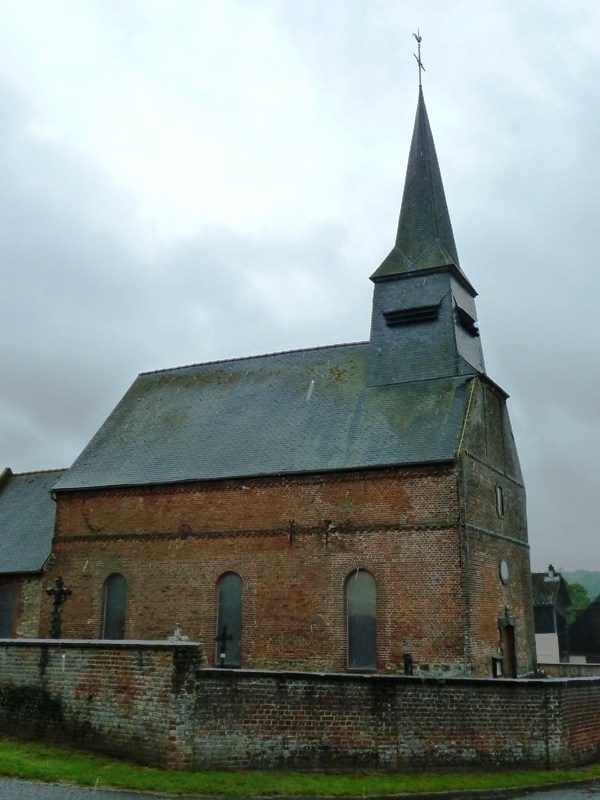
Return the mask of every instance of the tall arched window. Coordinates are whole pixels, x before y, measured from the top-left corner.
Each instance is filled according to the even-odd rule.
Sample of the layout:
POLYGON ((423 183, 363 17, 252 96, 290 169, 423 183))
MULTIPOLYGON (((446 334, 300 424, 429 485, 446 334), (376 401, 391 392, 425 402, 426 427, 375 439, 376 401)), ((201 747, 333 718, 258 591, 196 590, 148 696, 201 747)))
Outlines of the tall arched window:
POLYGON ((346 584, 347 638, 347 661, 349 669, 357 669, 374 670, 376 666, 376 587, 374 578, 370 573, 364 570, 357 570, 348 577, 346 584))
POLYGON ((123 639, 125 635, 125 626, 127 591, 127 585, 124 576, 118 573, 113 573, 106 580, 104 586, 103 617, 101 638, 106 639, 123 639))
POLYGON ((226 573, 219 579, 218 586, 217 626, 216 647, 216 665, 231 667, 241 666, 241 638, 242 616, 242 598, 243 586, 241 578, 235 573, 226 573))
POLYGON ((8 582, 0 584, 0 638, 13 638, 13 628, 15 604, 15 589, 13 583, 8 582))

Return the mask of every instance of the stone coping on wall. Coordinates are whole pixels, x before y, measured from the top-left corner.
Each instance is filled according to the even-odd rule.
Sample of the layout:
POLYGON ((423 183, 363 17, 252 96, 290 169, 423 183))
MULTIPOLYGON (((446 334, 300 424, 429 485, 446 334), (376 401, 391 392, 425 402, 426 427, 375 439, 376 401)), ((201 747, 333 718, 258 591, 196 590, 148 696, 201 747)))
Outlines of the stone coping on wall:
POLYGON ((402 674, 320 672, 296 671, 287 669, 282 671, 208 667, 204 667, 201 674, 212 677, 221 677, 231 679, 232 675, 239 675, 242 679, 261 678, 269 678, 282 680, 289 679, 316 681, 323 679, 342 682, 360 681, 381 683, 385 682, 429 685, 458 684, 462 685, 469 684, 475 686, 490 685, 508 687, 517 687, 527 685, 539 686, 571 683, 596 682, 600 683, 600 676, 542 678, 534 677, 504 678, 485 678, 465 676, 440 676, 430 675, 406 676, 402 674))
POLYGON ((566 662, 558 663, 540 663, 539 667, 544 670, 549 678, 553 680, 568 678, 576 678, 587 679, 600 676, 600 663, 585 663, 581 664, 566 662))
MULTIPOLYGON (((455 683, 463 685, 470 684, 474 686, 491 685, 511 687, 530 685, 581 683, 600 683, 600 675, 550 675, 543 677, 495 678, 491 677, 414 675, 349 672, 339 672, 251 669, 202 666, 202 675, 229 678, 236 675, 242 679, 267 678, 282 680, 290 679, 310 681, 318 681, 324 678, 337 682, 348 682, 359 681, 381 683, 385 682, 430 685, 450 684, 455 683)), ((203 649, 202 643, 176 639, 150 640, 66 639, 15 638, 0 638, 0 647, 46 647, 56 649, 92 648, 97 650, 106 649, 123 649, 173 650, 181 648, 186 650, 203 649)), ((563 665, 577 667, 588 665, 563 665)))
POLYGON ((0 646, 30 646, 64 648, 73 648, 90 647, 100 649, 138 649, 142 648, 153 649, 171 649, 176 647, 191 648, 203 648, 201 643, 182 640, 130 640, 86 639, 41 639, 27 638, 5 639, 0 638, 0 646))

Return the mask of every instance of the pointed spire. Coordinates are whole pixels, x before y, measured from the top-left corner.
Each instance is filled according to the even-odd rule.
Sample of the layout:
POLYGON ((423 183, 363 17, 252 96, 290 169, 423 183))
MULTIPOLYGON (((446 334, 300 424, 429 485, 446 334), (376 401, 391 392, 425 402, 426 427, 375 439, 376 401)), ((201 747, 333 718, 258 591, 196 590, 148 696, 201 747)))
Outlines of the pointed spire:
POLYGON ((418 103, 408 163, 395 247, 372 276, 373 281, 382 280, 398 275, 453 265, 465 280, 460 268, 438 162, 421 86, 419 86, 418 103))

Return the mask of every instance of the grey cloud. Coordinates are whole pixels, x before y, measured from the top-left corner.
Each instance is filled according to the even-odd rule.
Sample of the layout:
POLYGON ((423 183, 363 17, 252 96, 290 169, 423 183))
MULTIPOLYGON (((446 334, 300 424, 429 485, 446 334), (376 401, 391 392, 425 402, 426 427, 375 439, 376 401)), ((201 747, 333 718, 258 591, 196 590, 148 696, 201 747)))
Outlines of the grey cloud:
MULTIPOLYGON (((152 238, 142 224, 133 198, 111 182, 86 153, 31 137, 27 107, 0 86, 0 241, 2 260, 0 379, 0 460, 18 470, 66 466, 79 452, 139 371, 200 361, 367 338, 372 285, 367 280, 393 243, 416 95, 410 41, 402 60, 398 55, 399 35, 410 37, 413 23, 400 29, 398 5, 381 2, 365 4, 344 1, 331 3, 257 4, 275 16, 298 64, 315 88, 315 109, 335 127, 350 162, 336 178, 340 210, 319 208, 319 161, 315 153, 315 217, 326 222, 294 220, 295 233, 245 235, 222 227, 202 228, 187 241, 170 244, 152 238)), ((519 17, 521 4, 505 4, 514 51, 522 53, 523 83, 476 39, 479 9, 465 31, 474 50, 452 50, 466 3, 432 29, 425 91, 462 266, 477 289, 482 338, 489 375, 509 392, 513 425, 526 479, 534 566, 542 568, 549 563, 600 568, 596 544, 600 385, 595 369, 600 340, 596 306, 600 290, 597 249, 600 164, 595 157, 600 130, 600 113, 595 101, 598 60, 556 58, 555 46, 565 34, 566 4, 558 19, 543 16, 532 32, 526 28, 544 6, 535 3, 519 17)), ((142 20, 134 13, 126 23, 135 30, 142 20)), ((441 4, 422 23, 432 26, 441 4)), ((109 13, 121 15, 121 5, 113 3, 109 13)))
MULTIPOLYGON (((256 352, 319 344, 342 335, 331 308, 339 305, 338 288, 343 269, 343 232, 332 227, 319 228, 297 242, 246 236, 223 229, 206 229, 186 243, 169 246, 157 243, 145 252, 134 245, 142 233, 130 200, 78 154, 62 146, 33 140, 23 132, 23 118, 14 113, 0 130, 0 153, 12 149, 0 194, 0 239, 3 255, 3 290, 0 303, 3 333, 0 367, 2 377, 0 435, 2 461, 17 471, 69 465, 139 371, 256 352), (260 285, 270 288, 269 296, 261 295, 260 285), (115 218, 114 226, 106 222, 109 214, 115 218), (307 264, 314 277, 305 278, 307 264), (297 328, 310 332, 305 338, 297 328)), ((351 309, 352 292, 348 291, 346 312, 351 309)))

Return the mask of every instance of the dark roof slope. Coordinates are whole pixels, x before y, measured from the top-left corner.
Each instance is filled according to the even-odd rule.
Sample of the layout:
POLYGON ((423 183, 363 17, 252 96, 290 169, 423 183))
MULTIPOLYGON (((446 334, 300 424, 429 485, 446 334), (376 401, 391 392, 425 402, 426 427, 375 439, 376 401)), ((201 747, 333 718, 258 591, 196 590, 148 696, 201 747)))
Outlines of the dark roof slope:
POLYGON ((78 459, 56 484, 57 491, 108 486, 154 484, 235 477, 305 473, 453 460, 465 412, 468 376, 373 387, 365 386, 369 343, 359 343, 280 353, 256 357, 201 364, 140 375, 78 459))
POLYGON ((13 474, 7 469, 0 484, 0 574, 39 572, 50 554, 54 530, 55 504, 51 496, 51 489, 65 470, 58 470, 13 474))
POLYGON ((565 582, 560 573, 552 572, 532 573, 532 584, 533 606, 555 606, 561 600, 570 600, 565 582))

